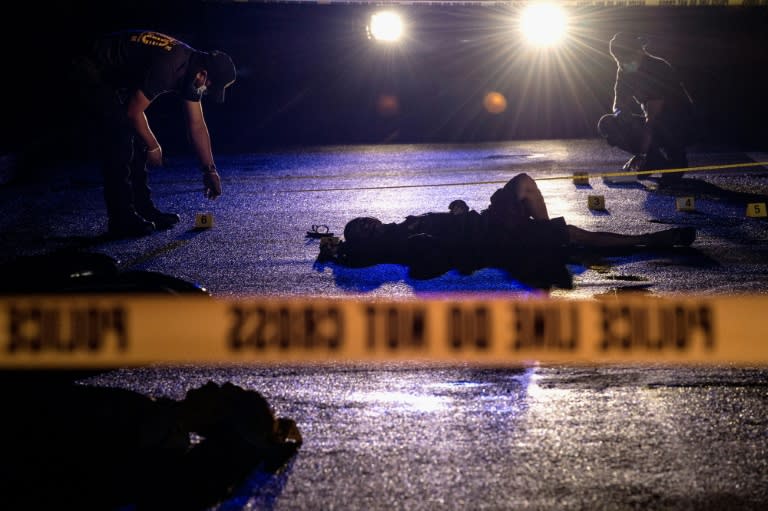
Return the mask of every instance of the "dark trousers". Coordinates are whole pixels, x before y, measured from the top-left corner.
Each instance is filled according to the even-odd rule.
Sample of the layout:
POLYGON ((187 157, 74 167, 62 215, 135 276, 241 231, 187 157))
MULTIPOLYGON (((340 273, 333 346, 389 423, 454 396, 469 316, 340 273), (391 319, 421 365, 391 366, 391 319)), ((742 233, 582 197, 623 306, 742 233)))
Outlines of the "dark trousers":
POLYGON ((83 58, 74 59, 70 82, 80 110, 77 114, 83 122, 91 143, 95 146, 95 153, 99 154, 103 181, 105 203, 109 219, 117 221, 154 208, 148 183, 148 176, 146 147, 126 118, 125 96, 103 82, 100 71, 90 60, 83 58))
POLYGON ((104 198, 109 218, 120 218, 137 212, 141 214, 154 207, 151 197, 151 190, 148 184, 148 178, 146 146, 136 136, 133 129, 124 119, 119 118, 107 122, 104 127, 102 163, 102 174, 104 186, 104 198))
MULTIPOLYGON (((670 114, 659 118, 652 129, 652 143, 646 154, 646 169, 659 169, 686 168, 688 164, 687 155, 687 147, 693 140, 693 131, 692 121, 685 116, 670 114)), ((598 122, 598 131, 602 137, 606 139, 607 143, 635 155, 640 153, 645 121, 643 116, 623 114, 624 115, 606 114, 598 122)))

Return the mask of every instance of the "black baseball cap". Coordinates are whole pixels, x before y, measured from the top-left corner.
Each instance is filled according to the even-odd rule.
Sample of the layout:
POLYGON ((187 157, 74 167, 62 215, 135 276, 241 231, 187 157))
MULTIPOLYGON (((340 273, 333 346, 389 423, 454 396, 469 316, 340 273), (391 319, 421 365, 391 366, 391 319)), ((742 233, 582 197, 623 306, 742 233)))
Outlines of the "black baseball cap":
POLYGON ((219 51, 213 51, 208 53, 205 59, 205 68, 208 74, 208 79, 212 82, 207 93, 212 97, 216 103, 223 103, 225 99, 225 89, 234 83, 236 79, 236 68, 230 56, 223 52, 219 51))

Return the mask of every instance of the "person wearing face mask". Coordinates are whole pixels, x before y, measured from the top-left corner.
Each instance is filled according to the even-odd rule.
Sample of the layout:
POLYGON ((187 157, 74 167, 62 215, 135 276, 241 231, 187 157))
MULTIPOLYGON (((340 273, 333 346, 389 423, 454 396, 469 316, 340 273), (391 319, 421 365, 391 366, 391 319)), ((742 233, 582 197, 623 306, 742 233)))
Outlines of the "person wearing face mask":
POLYGON ((72 60, 71 75, 82 109, 80 113, 95 127, 103 154, 102 171, 109 235, 116 237, 136 237, 148 235, 157 229, 168 229, 180 221, 179 215, 159 210, 153 202, 148 184, 148 167, 160 167, 163 163, 163 150, 149 123, 145 112, 152 102, 163 94, 173 93, 182 99, 187 131, 201 170, 205 197, 213 200, 222 194, 221 181, 213 158, 211 139, 203 113, 201 99, 206 95, 218 103, 224 102, 225 91, 236 80, 236 69, 230 56, 220 51, 200 51, 169 35, 149 30, 126 30, 105 35, 90 43, 86 49, 72 60))
MULTIPOLYGON (((632 157, 623 167, 624 171, 662 170, 688 167, 687 148, 694 140, 696 128, 694 102, 674 67, 666 60, 651 54, 646 49, 647 42, 643 37, 620 31, 611 38, 608 51, 618 65, 614 87, 613 112, 602 116, 598 122, 598 132, 611 145, 632 153, 632 157)), ((661 184, 677 183, 682 177, 682 173, 662 173, 661 184)))

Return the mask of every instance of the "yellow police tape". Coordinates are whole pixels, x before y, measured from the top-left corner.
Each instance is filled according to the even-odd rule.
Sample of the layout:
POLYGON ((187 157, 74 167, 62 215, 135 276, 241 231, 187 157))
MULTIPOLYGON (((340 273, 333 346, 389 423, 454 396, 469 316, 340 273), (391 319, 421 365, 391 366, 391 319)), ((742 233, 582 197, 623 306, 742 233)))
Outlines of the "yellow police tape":
MULTIPOLYGON (((699 172, 715 170, 725 170, 738 168, 759 167, 763 167, 768 166, 768 162, 750 162, 746 163, 704 165, 700 166, 638 171, 626 171, 599 173, 578 172, 579 177, 586 179, 593 177, 612 177, 633 176, 674 173, 682 173, 699 172)), ((536 181, 545 180, 558 180, 566 178, 562 176, 555 176, 553 177, 537 177, 536 181)), ((574 178, 573 174, 570 178, 574 178)))
MULTIPOLYGON (((599 173, 577 172, 580 177, 588 181, 588 178, 648 175, 654 174, 700 172, 705 171, 755 167, 768 167, 768 162, 749 162, 745 163, 707 165, 691 167, 652 170, 608 172, 599 173)), ((430 183, 352 187, 344 187, 276 190, 283 193, 298 193, 344 191, 379 190, 414 188, 428 188, 454 186, 467 186, 493 184, 505 184, 510 179, 500 180, 468 181, 464 182, 430 183)), ((536 177, 535 181, 564 180, 574 180, 574 174, 566 176, 562 175, 536 177)))
POLYGON ((715 297, 619 297, 591 300, 572 300, 530 297, 451 298, 380 300, 300 298, 263 298, 225 299, 124 295, 80 296, 25 296, 0 298, 0 368, 71 368, 124 367, 151 364, 286 364, 400 362, 477 364, 499 366, 524 365, 534 363, 603 364, 626 363, 716 364, 768 365, 768 294, 715 297))

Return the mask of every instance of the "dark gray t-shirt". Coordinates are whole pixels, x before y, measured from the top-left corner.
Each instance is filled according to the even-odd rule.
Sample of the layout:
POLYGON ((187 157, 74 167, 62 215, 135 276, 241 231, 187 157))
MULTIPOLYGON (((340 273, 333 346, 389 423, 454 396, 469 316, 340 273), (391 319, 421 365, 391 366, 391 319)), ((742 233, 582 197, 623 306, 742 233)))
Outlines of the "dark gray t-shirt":
POLYGON ((192 56, 197 52, 192 47, 170 36, 152 31, 131 30, 111 33, 93 43, 90 58, 99 72, 101 80, 116 90, 141 90, 150 101, 163 93, 174 92, 191 101, 200 101, 202 95, 192 87, 193 76, 190 67, 192 56))

